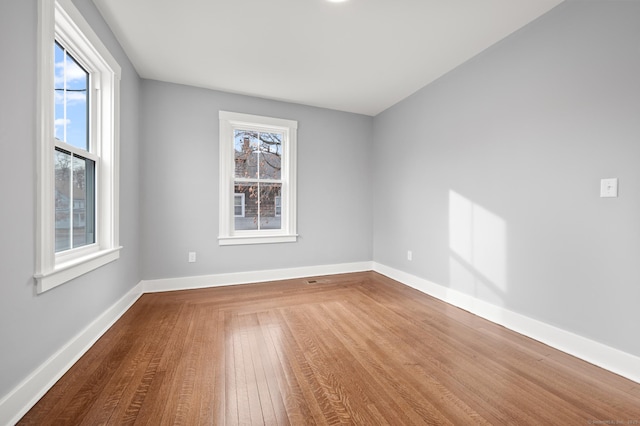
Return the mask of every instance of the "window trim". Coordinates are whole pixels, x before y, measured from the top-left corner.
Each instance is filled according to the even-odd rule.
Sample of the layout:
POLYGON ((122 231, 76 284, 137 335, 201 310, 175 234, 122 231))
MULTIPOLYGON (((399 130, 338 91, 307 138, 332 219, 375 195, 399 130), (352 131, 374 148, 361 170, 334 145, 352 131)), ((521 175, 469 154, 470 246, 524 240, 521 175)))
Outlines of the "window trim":
POLYGON ((113 57, 70 0, 38 0, 38 75, 37 104, 38 108, 36 158, 37 181, 36 270, 34 275, 38 293, 44 292, 119 258, 119 149, 119 99, 121 68, 113 57), (91 90, 98 99, 90 120, 94 123, 91 130, 99 160, 96 166, 96 235, 94 244, 55 254, 54 151, 56 146, 53 141, 54 117, 54 43, 56 39, 63 40, 65 45, 77 58, 90 67, 92 83, 91 90))
POLYGON ((298 121, 224 111, 219 111, 219 120, 220 124, 219 133, 220 172, 219 203, 219 246, 231 245, 297 242, 297 228, 296 177, 297 172, 296 159, 297 135, 298 121), (282 182, 281 201, 286 208, 282 209, 281 221, 281 229, 274 230, 234 231, 234 220, 233 201, 235 172, 233 134, 235 128, 284 133, 281 178, 282 182))

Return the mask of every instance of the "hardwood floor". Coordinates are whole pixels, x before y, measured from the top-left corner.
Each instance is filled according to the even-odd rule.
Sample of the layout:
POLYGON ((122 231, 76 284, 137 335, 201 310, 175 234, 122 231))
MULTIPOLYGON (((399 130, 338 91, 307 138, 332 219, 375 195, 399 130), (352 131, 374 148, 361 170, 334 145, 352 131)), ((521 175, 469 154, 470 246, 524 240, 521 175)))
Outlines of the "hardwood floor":
POLYGON ((350 423, 363 425, 456 424, 640 424, 640 385, 563 353, 432 298, 374 272, 318 277, 313 285, 303 279, 237 286, 144 295, 26 415, 19 424, 153 424, 215 425, 252 424, 285 425, 350 423))

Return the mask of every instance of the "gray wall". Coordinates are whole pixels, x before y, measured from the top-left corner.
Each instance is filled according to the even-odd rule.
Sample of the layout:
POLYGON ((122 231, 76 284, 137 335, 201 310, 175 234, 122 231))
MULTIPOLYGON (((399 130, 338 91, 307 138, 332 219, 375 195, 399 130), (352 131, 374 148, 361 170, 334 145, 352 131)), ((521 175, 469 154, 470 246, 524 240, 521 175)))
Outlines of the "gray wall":
POLYGON ((0 74, 2 93, 0 97, 0 140, 3 150, 3 160, 0 169, 0 194, 2 198, 0 218, 0 342, 0 399, 79 332, 129 291, 141 278, 139 264, 139 203, 138 142, 139 124, 139 78, 90 0, 76 0, 77 6, 123 68, 121 87, 121 243, 124 247, 119 260, 41 295, 36 295, 33 277, 35 265, 35 166, 36 126, 37 0, 3 0, 0 4, 0 51, 4 52, 0 74))
POLYGON ((450 73, 374 118, 374 260, 636 355, 640 355, 638 307, 640 293, 640 1, 569 1, 450 73), (620 198, 599 198, 600 178, 619 177, 620 198), (413 261, 407 261, 406 250, 413 250, 413 261))
POLYGON ((372 125, 371 117, 154 81, 142 82, 142 150, 141 163, 142 263, 144 279, 166 278, 330 264, 372 260, 372 201, 370 180, 372 125), (219 123, 218 114, 222 110, 298 120, 298 232, 300 236, 298 243, 219 247, 218 242, 219 123), (197 252, 197 263, 187 263, 188 251, 197 252))

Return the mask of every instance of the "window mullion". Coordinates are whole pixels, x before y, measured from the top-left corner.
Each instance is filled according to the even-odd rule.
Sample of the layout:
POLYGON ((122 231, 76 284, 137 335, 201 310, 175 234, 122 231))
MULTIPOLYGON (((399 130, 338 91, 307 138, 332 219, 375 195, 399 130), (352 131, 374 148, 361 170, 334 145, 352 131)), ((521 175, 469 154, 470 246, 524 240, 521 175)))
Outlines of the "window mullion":
POLYGON ((88 91, 92 92, 95 96, 90 97, 89 108, 90 117, 89 124, 89 132, 90 136, 89 141, 89 151, 92 153, 100 152, 101 148, 100 144, 102 143, 98 135, 101 135, 101 122, 98 118, 101 114, 102 94, 99 79, 92 72, 89 76, 89 85, 88 91))
POLYGON ((259 183, 257 182, 265 183, 284 184, 284 179, 264 179, 244 178, 234 178, 233 180, 234 182, 243 183, 259 183))
POLYGON ((257 186, 258 195, 257 196, 258 200, 257 219, 257 226, 258 230, 261 230, 261 198, 262 196, 261 191, 260 182, 258 179, 257 186))
POLYGON ((257 182, 265 183, 281 184, 283 183, 283 179, 255 179, 252 181, 257 182))
POLYGON ((66 151, 83 158, 88 159, 97 163, 99 162, 99 156, 93 153, 73 146, 58 140, 55 140, 55 147, 59 148, 66 151))
POLYGON ((69 208, 70 206, 69 213, 69 218, 70 218, 69 222, 70 226, 69 231, 69 243, 68 247, 72 249, 74 248, 73 243, 74 218, 73 216, 74 208, 74 194, 73 187, 74 171, 74 167, 75 155, 70 154, 71 160, 70 169, 69 174, 70 172, 69 181, 69 208))
POLYGON ((62 122, 63 130, 63 141, 67 143, 67 82, 67 50, 65 46, 63 49, 63 77, 62 75, 63 81, 63 124, 62 122))

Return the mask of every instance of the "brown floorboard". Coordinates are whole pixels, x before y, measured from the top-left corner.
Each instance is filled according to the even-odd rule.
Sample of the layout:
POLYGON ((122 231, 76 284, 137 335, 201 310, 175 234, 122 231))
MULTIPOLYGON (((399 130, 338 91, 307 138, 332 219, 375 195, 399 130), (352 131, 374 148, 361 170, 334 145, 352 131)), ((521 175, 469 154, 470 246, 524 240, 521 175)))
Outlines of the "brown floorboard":
POLYGON ((369 425, 450 424, 609 424, 640 425, 640 385, 440 301, 373 272, 320 277, 314 285, 303 279, 143 295, 19 422, 25 425, 86 425, 109 424, 189 425, 250 425, 353 424, 369 425))

